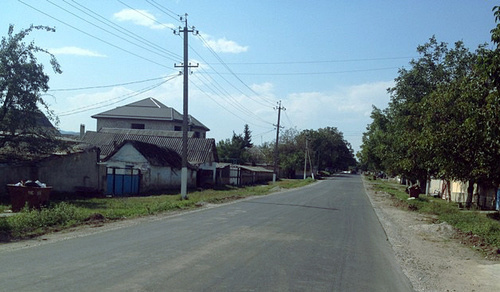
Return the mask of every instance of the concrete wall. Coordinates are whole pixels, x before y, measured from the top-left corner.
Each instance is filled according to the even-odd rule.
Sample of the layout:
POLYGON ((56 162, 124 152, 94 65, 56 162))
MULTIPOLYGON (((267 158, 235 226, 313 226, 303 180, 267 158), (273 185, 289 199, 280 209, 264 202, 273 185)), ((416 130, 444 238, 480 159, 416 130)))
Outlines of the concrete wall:
POLYGON ((98 160, 99 152, 97 148, 93 148, 84 152, 61 155, 53 155, 40 161, 32 162, 16 163, 0 164, 0 196, 7 196, 6 185, 28 180, 38 180, 53 188, 53 192, 75 192, 76 188, 80 187, 84 187, 88 189, 103 190, 105 181, 105 169, 98 165, 98 160))
POLYGON ((77 153, 59 156, 52 156, 37 163, 38 174, 37 179, 53 187, 53 191, 62 192, 74 192, 76 188, 83 187, 98 190, 100 191, 104 189, 104 185, 105 169, 98 164, 99 149, 95 148, 91 150, 81 153, 77 153))
MULTIPOLYGON (((174 131, 176 126, 178 127, 182 127, 182 121, 159 121, 151 120, 129 119, 118 119, 98 118, 97 121, 97 126, 96 131, 98 131, 102 128, 112 128, 131 129, 133 124, 144 124, 146 130, 157 130, 174 131)), ((193 128, 189 131, 199 132, 199 138, 206 138, 206 131, 202 129, 198 128, 193 128)))
MULTIPOLYGON (((124 144, 106 163, 106 167, 129 168, 139 169, 141 174, 140 188, 140 192, 149 192, 176 188, 180 188, 181 182, 181 169, 173 169, 169 166, 156 166, 152 165, 130 144, 124 144)), ((188 187, 196 187, 196 171, 188 169, 188 187)))

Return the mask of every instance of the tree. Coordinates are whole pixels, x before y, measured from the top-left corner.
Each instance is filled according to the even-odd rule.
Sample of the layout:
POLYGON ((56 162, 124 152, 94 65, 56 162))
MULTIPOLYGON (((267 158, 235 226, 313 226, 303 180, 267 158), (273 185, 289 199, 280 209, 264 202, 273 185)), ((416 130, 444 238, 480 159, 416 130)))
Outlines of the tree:
POLYGON ((219 159, 222 161, 234 163, 243 164, 249 162, 251 157, 248 151, 249 148, 253 147, 253 144, 251 142, 251 132, 249 129, 248 125, 245 125, 244 130, 244 134, 237 134, 233 132, 233 135, 231 139, 222 140, 217 143, 217 148, 219 159))
POLYGON ((389 121, 385 112, 374 106, 371 115, 372 123, 367 126, 367 132, 363 133, 361 149, 357 154, 362 170, 369 171, 377 173, 383 171, 387 172, 388 167, 386 166, 389 161, 388 149, 390 148, 388 127, 389 121))
POLYGON ((14 26, 10 24, 7 37, 2 37, 0 48, 0 146, 4 151, 9 150, 13 153, 21 153, 25 155, 43 153, 51 150, 55 145, 55 133, 51 127, 45 127, 39 123, 46 118, 41 109, 45 110, 48 118, 57 122, 57 119, 41 95, 49 89, 49 77, 45 74, 43 65, 36 58, 36 53, 44 53, 49 55, 52 68, 56 73, 62 73, 60 66, 54 56, 46 50, 37 46, 33 42, 26 44, 23 40, 34 30, 43 30, 54 33, 54 28, 43 26, 31 26, 14 35, 14 26))

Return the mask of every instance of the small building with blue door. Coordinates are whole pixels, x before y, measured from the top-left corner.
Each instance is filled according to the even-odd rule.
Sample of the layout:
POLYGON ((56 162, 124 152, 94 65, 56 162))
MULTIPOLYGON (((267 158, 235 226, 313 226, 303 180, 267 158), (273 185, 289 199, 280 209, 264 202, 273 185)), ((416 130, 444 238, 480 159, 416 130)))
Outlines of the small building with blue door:
MULTIPOLYGON (((102 162, 106 163, 107 173, 106 177, 107 183, 106 194, 117 196, 137 195, 141 193, 146 193, 181 187, 181 176, 182 158, 176 151, 166 148, 160 147, 156 145, 132 140, 126 140, 116 147, 102 162)), ((192 187, 196 185, 196 171, 193 166, 188 166, 188 186, 192 187)))

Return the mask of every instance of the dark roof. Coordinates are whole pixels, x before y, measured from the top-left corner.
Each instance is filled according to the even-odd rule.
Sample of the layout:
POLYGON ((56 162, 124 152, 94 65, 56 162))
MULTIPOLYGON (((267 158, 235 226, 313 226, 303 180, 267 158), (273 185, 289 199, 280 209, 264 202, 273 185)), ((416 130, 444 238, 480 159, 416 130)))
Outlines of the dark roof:
MULTIPOLYGON (((163 104, 157 100, 151 97, 113 109, 92 116, 92 118, 99 119, 99 118, 118 119, 132 119, 145 120, 168 121, 182 122, 184 116, 174 109, 163 104)), ((189 124, 195 127, 202 128, 207 131, 210 129, 189 114, 188 119, 189 124)))
POLYGON ((126 144, 131 144, 151 165, 158 166, 170 166, 178 169, 182 168, 182 157, 175 151, 171 149, 160 147, 156 145, 151 144, 138 141, 129 140, 125 140, 113 151, 107 155, 107 157, 102 161, 107 161, 126 144))
MULTIPOLYGON (((127 140, 132 140, 152 144, 164 148, 174 149, 180 156, 182 152, 182 138, 175 137, 148 135, 113 133, 87 131, 82 140, 82 141, 91 145, 99 147, 101 150, 101 157, 106 157, 115 150, 116 146, 127 140)), ((189 138, 188 141, 188 163, 195 165, 211 161, 212 154, 216 162, 218 159, 215 143, 215 139, 189 138)))
MULTIPOLYGON (((115 128, 102 128, 98 131, 101 132, 128 135, 143 135, 154 136, 175 137, 182 138, 182 131, 171 131, 161 130, 141 129, 137 129, 115 128)), ((189 131, 188 134, 188 138, 193 138, 195 133, 193 131, 189 131)))

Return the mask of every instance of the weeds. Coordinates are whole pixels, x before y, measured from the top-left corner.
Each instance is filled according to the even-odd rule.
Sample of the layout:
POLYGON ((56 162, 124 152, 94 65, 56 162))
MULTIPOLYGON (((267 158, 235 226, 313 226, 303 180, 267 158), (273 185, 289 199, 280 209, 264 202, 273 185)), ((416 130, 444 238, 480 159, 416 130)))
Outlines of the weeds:
MULTIPOLYGON (((170 211, 195 208, 203 203, 221 203, 250 196, 265 195, 277 189, 286 189, 300 187, 315 181, 307 178, 307 180, 282 180, 272 184, 251 186, 240 188, 228 186, 222 190, 209 190, 189 192, 189 200, 181 200, 180 195, 161 195, 157 196, 100 198, 67 200, 59 202, 52 202, 49 207, 38 210, 31 210, 25 208, 14 216, 0 217, 0 241, 6 241, 13 238, 26 238, 43 234, 52 231, 80 225, 94 221, 117 220, 157 214, 170 211)), ((2 206, 5 210, 8 206, 2 206)))
POLYGON ((455 202, 448 202, 444 200, 425 196, 421 196, 413 200, 408 200, 408 194, 405 193, 404 186, 397 184, 384 181, 371 181, 373 188, 378 191, 382 191, 388 193, 397 201, 400 206, 405 207, 412 211, 415 211, 427 214, 437 215, 439 221, 446 222, 463 234, 473 237, 477 237, 481 243, 495 247, 498 251, 500 247, 500 222, 495 219, 499 215, 487 215, 478 211, 460 210, 455 202))

